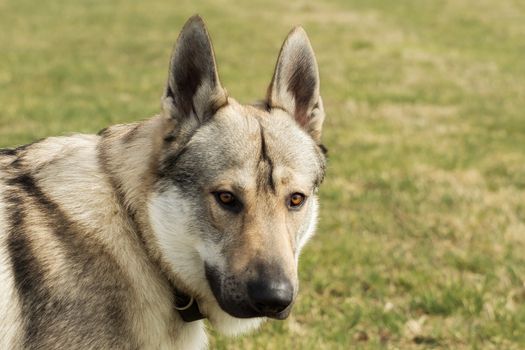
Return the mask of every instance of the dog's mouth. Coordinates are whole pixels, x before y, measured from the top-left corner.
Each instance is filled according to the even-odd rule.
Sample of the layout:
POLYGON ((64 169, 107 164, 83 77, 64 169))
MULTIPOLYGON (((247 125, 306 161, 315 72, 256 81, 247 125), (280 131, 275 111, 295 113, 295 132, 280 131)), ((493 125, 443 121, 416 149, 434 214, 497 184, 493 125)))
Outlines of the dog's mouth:
POLYGON ((213 293, 221 309, 236 318, 247 318, 266 317, 279 320, 283 320, 288 317, 293 306, 294 296, 293 290, 289 288, 268 288, 260 283, 248 284, 248 287, 240 288, 233 278, 222 276, 218 270, 210 266, 206 265, 206 277, 213 293))

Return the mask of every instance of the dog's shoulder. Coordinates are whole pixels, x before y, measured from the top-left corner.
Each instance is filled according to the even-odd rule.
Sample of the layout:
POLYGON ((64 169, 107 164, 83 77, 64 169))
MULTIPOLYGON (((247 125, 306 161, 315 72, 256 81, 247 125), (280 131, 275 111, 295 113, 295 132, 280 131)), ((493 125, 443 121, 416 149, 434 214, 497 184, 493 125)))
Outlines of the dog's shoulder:
MULTIPOLYGON (((13 321, 7 333, 0 335, 0 347, 7 344, 12 348, 17 341, 49 348, 51 339, 59 339, 56 348, 85 344, 84 336, 99 334, 96 344, 103 348, 133 348, 139 344, 151 344, 150 348, 158 348, 158 344, 173 344, 174 338, 164 325, 173 325, 175 321, 171 309, 171 296, 169 287, 158 275, 142 250, 127 216, 120 204, 109 174, 105 170, 101 156, 103 135, 74 135, 66 137, 52 137, 25 146, 0 151, 0 286, 0 292, 6 302, 0 302, 0 312, 13 321), (16 320, 21 320, 39 330, 37 336, 28 328, 16 320), (143 297, 154 301, 143 308, 143 297), (51 309, 44 305, 55 305, 51 309)), ((195 333, 200 335, 201 327, 196 327, 195 333)))

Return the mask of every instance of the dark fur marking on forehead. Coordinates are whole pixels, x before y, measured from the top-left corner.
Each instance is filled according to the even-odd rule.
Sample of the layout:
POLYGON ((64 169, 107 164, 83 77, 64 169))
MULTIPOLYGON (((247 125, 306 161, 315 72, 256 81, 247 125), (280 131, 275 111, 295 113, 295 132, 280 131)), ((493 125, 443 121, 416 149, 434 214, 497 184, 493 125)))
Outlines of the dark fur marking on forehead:
POLYGON ((102 245, 89 240, 62 210, 58 204, 53 201, 45 194, 31 175, 23 173, 8 180, 7 184, 12 188, 7 199, 8 209, 11 219, 8 240, 10 256, 15 280, 15 285, 18 292, 24 317, 27 321, 25 325, 24 344, 26 348, 78 348, 87 346, 84 342, 95 334, 105 346, 114 347, 137 348, 127 341, 125 345, 118 340, 132 335, 127 328, 124 309, 125 294, 129 287, 119 271, 120 267, 102 245), (37 259, 31 248, 28 234, 27 211, 38 213, 45 219, 38 223, 46 226, 58 240, 67 260, 68 271, 79 280, 76 287, 83 285, 89 286, 89 290, 84 293, 80 292, 73 298, 65 291, 60 296, 50 290, 46 276, 47 272, 44 267, 37 259), (50 339, 62 339, 62 342, 50 344, 50 339), (72 337, 64 337, 64 332, 71 332, 72 337))
POLYGON ((263 128, 263 127, 259 122, 260 131, 261 145, 260 158, 257 171, 257 184, 258 188, 262 188, 263 186, 268 185, 274 194, 276 190, 275 185, 273 178, 273 171, 274 167, 272 159, 269 157, 263 128), (262 162, 263 166, 260 166, 262 162))

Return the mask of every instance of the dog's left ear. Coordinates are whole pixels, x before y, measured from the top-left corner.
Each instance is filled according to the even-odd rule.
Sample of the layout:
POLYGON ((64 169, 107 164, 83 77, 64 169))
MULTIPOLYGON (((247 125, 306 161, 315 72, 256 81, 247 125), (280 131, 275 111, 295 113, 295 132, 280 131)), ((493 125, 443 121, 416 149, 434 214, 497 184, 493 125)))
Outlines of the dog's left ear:
POLYGON ((301 27, 296 27, 289 34, 284 42, 279 55, 272 80, 268 90, 267 102, 270 108, 280 108, 292 115, 295 119, 312 137, 316 142, 320 143, 324 112, 319 91, 319 75, 318 68, 314 53, 306 33, 301 27))
POLYGON ((168 78, 168 82, 163 100, 163 109, 181 125, 191 125, 196 128, 211 117, 219 107, 227 103, 227 95, 220 83, 211 42, 203 20, 200 16, 195 15, 186 22, 179 36, 171 58, 168 78))

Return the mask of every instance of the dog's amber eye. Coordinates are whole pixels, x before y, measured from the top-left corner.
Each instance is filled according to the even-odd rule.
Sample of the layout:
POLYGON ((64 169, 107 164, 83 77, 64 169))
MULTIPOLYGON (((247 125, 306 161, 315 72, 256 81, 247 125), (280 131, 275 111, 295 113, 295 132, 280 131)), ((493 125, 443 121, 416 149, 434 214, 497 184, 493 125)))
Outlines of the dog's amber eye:
POLYGON ((297 209, 301 207, 303 204, 306 198, 304 194, 298 193, 294 193, 290 196, 289 201, 289 207, 293 209, 297 209))
POLYGON ((227 205, 231 205, 235 200, 235 198, 232 193, 228 192, 219 192, 217 195, 217 196, 221 203, 227 205))
POLYGON ((234 213, 238 213, 242 210, 243 206, 242 202, 235 197, 231 192, 225 191, 220 191, 216 192, 212 192, 217 202, 220 206, 226 210, 234 213))

